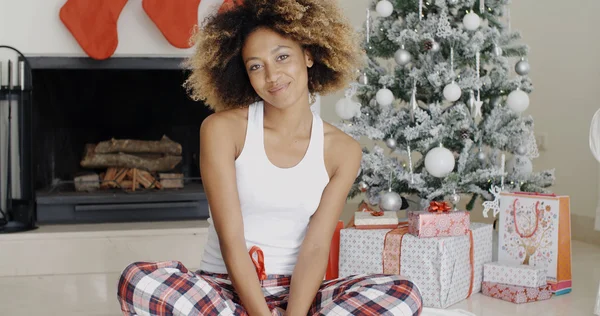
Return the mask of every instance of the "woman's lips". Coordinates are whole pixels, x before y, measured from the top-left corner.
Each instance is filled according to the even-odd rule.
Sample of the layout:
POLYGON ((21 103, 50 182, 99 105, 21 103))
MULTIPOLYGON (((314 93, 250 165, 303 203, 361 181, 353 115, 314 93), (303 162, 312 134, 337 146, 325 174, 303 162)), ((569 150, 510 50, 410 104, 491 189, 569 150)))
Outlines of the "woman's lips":
POLYGON ((289 85, 289 83, 287 84, 285 84, 274 87, 268 90, 270 94, 276 94, 281 92, 285 90, 289 85))

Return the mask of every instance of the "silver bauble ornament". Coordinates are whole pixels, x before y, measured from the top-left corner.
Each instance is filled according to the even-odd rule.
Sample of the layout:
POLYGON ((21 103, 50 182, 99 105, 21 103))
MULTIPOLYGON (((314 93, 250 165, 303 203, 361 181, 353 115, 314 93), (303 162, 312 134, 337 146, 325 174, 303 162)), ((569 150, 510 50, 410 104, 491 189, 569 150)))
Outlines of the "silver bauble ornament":
POLYGON ((412 60, 412 56, 411 55, 408 51, 404 49, 404 46, 403 46, 395 52, 394 57, 395 60, 398 64, 403 66, 407 64, 412 60))
POLYGON ((498 57, 502 56, 503 52, 502 48, 496 45, 494 48, 493 53, 494 51, 494 55, 498 57))
POLYGON ((490 98, 490 104, 493 108, 494 107, 500 106, 501 102, 501 97, 499 96, 494 96, 490 98))
POLYGON ((481 151, 477 153, 477 159, 482 162, 484 162, 485 161, 487 157, 485 152, 481 151))
POLYGON ((527 150, 525 146, 518 146, 517 150, 516 151, 517 154, 523 156, 527 153, 527 150))
POLYGON ((391 138, 390 138, 386 140, 386 146, 391 149, 395 149, 397 147, 397 143, 395 139, 391 138))
POLYGON ((390 191, 382 195, 379 203, 380 207, 383 211, 395 212, 400 210, 402 206, 402 199, 401 197, 398 193, 390 191))
POLYGON ((358 185, 358 189, 362 192, 366 192, 368 189, 368 185, 364 181, 360 181, 358 185))
POLYGON ((525 75, 529 74, 530 70, 530 65, 526 60, 522 59, 515 65, 515 70, 517 74, 521 75, 525 75))
POLYGON ((448 4, 453 5, 457 4, 458 2, 458 0, 448 0, 448 4))
POLYGON ((441 45, 437 42, 433 41, 431 49, 432 52, 439 52, 441 48, 441 45))
POLYGON ((460 202, 461 198, 459 194, 455 193, 450 196, 450 202, 455 206, 460 202))
POLYGON ((468 102, 468 107, 472 115, 474 113, 476 104, 476 99, 475 99, 473 90, 470 90, 469 95, 470 93, 470 96, 468 102))
POLYGON ((366 73, 361 73, 363 74, 359 75, 358 80, 357 80, 360 84, 364 85, 368 85, 368 78, 366 73))

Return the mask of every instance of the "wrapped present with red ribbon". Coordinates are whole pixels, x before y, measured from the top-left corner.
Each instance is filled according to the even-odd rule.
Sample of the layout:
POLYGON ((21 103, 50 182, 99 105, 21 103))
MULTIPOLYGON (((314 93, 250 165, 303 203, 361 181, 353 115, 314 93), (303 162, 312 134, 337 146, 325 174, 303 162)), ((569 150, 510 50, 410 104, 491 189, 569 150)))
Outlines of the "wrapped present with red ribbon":
POLYGON ((380 210, 376 210, 370 207, 366 202, 362 202, 359 206, 359 211, 355 212, 354 219, 354 226, 358 229, 392 229, 398 227, 398 217, 397 212, 385 212, 380 210))
POLYGON ((429 237, 442 237, 467 235, 469 230, 470 220, 470 213, 466 211, 450 211, 450 206, 445 202, 431 202, 430 206, 427 211, 414 211, 408 213, 409 233, 420 238, 429 237))
POLYGON ((483 277, 483 264, 492 261, 492 237, 493 229, 491 224, 473 223, 469 227, 468 235, 450 237, 421 238, 408 234, 408 225, 401 225, 394 229, 384 229, 362 230, 351 227, 340 230, 340 237, 339 277, 343 277, 357 274, 399 274, 417 284, 422 295, 425 307, 438 308, 445 308, 457 303, 480 291, 483 277))

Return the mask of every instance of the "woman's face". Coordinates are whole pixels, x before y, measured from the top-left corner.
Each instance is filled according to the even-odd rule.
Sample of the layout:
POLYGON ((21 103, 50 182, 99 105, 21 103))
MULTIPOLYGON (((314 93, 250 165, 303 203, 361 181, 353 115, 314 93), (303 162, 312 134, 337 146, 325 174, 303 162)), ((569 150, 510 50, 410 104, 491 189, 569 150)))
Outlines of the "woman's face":
POLYGON ((286 108, 304 102, 308 105, 308 76, 307 67, 312 67, 313 63, 311 56, 297 43, 267 28, 259 28, 249 35, 242 50, 242 58, 252 86, 258 95, 266 102, 273 106, 280 108, 286 108))

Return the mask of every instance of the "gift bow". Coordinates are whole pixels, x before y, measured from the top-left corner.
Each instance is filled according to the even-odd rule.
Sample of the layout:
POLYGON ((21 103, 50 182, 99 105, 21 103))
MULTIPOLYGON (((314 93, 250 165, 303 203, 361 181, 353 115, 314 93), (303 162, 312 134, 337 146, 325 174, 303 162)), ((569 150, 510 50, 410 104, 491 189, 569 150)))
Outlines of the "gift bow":
POLYGON ((373 216, 383 216, 385 212, 381 211, 375 211, 364 202, 362 202, 359 206, 359 211, 362 212, 367 212, 371 214, 373 216))
POLYGON ((434 213, 440 213, 449 212, 451 208, 448 204, 447 202, 438 202, 432 201, 430 204, 428 211, 434 213))

